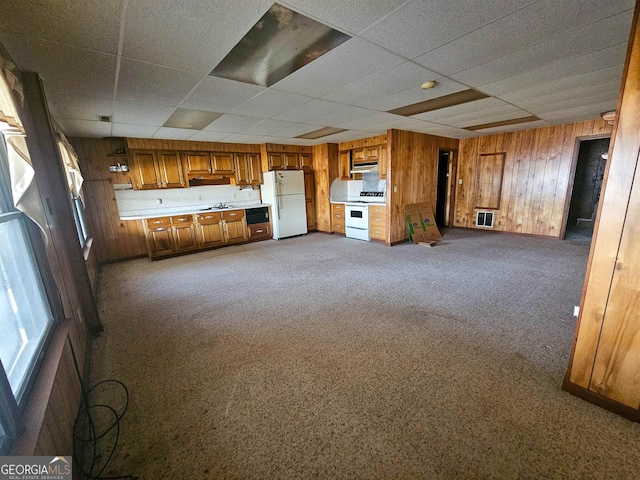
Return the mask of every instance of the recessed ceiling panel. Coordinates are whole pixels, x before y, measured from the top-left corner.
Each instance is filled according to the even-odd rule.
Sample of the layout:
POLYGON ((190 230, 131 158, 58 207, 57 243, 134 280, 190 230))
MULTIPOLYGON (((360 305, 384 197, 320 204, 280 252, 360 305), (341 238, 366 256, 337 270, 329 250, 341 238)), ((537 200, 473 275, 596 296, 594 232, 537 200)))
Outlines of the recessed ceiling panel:
POLYGON ((298 136, 295 138, 308 139, 316 139, 339 133, 346 131, 346 129, 339 128, 333 127, 324 127, 298 136))
POLYGON ((198 132, 190 129, 186 129, 166 127, 160 127, 156 133, 153 138, 165 139, 174 140, 186 140, 190 138, 198 132))
POLYGON ((518 124, 514 125, 498 126, 482 129, 475 131, 476 134, 483 135, 488 135, 501 133, 506 132, 511 132, 521 130, 540 128, 550 126, 550 122, 543 120, 536 120, 529 122, 525 122, 518 124))
POLYGON ((247 116, 228 114, 224 114, 219 118, 205 128, 204 130, 228 133, 236 133, 248 127, 257 123, 263 119, 260 118, 247 116))
POLYGON ((475 90, 468 89, 463 91, 452 94, 439 97, 390 110, 389 112, 398 115, 410 116, 442 109, 483 99, 489 96, 475 90))
POLYGON ((351 38, 352 37, 275 3, 211 72, 212 76, 268 87, 315 60, 351 38))
POLYGON ((467 130, 475 131, 491 129, 491 128, 502 127, 512 125, 535 122, 541 120, 535 116, 528 116, 526 117, 521 117, 505 120, 491 122, 487 123, 472 125, 464 127, 467 130))
POLYGON ((194 87, 202 77, 200 74, 191 73, 165 67, 130 60, 123 58, 122 60, 116 98, 123 100, 135 100, 157 102, 167 105, 177 106, 194 87))
POLYGON ((498 99, 490 97, 471 102, 456 105, 415 115, 411 118, 448 124, 449 121, 463 121, 478 118, 487 112, 496 113, 506 113, 514 110, 518 110, 518 108, 510 105, 498 99))
POLYGON ((201 130, 210 124, 222 115, 222 113, 206 111, 181 108, 177 108, 165 123, 163 127, 181 128, 186 129, 201 130))

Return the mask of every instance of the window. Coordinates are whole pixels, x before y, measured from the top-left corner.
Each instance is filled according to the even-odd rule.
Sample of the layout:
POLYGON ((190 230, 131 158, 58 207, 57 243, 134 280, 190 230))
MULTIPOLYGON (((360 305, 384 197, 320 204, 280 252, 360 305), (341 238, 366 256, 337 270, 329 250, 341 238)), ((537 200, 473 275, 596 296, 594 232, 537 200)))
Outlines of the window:
POLYGON ((73 180, 73 187, 71 190, 71 196, 72 208, 75 224, 81 247, 84 248, 87 244, 89 237, 84 212, 84 207, 82 199, 79 194, 74 193, 80 191, 81 186, 78 186, 78 181, 74 171, 68 173, 73 180))
POLYGON ((41 278, 37 261, 32 247, 30 234, 27 226, 30 221, 24 214, 13 207, 9 179, 6 147, 3 136, 0 134, 0 361, 2 365, 0 383, 0 452, 6 449, 8 432, 16 431, 17 413, 26 400, 25 393, 35 373, 36 365, 53 325, 53 317, 41 278))

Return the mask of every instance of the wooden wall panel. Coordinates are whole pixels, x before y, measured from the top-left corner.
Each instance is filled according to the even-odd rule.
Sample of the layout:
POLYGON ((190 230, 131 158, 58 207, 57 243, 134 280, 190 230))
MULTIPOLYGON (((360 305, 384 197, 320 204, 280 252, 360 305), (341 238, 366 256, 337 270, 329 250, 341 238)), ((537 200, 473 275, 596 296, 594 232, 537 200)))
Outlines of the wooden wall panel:
MULTIPOLYGON (((90 232, 94 240, 92 248, 96 250, 97 262, 102 263, 147 255, 147 249, 143 231, 139 221, 128 221, 120 220, 113 185, 132 183, 132 172, 109 172, 109 165, 127 162, 127 157, 113 156, 117 150, 126 148, 124 139, 70 138, 69 140, 78 154, 80 167, 85 179, 83 189, 85 200, 85 211, 90 232)), ((150 139, 131 139, 136 145, 143 144, 155 145, 161 148, 173 149, 181 144, 177 141, 150 139)), ((209 143, 207 142, 187 142, 191 148, 195 148, 194 143, 209 143)))
POLYGON ((331 232, 330 186, 332 182, 338 175, 338 144, 323 144, 313 147, 313 170, 315 174, 316 198, 316 231, 331 232))
POLYGON ((387 135, 390 154, 390 166, 387 179, 387 204, 388 208, 387 225, 387 243, 392 244, 408 240, 408 234, 405 216, 405 205, 413 203, 430 203, 435 208, 436 197, 438 158, 440 149, 451 150, 457 150, 459 141, 455 139, 399 130, 388 130, 387 135))
POLYGON ((505 160, 500 207, 495 213, 494 230, 554 237, 563 237, 565 228, 567 203, 571 196, 572 178, 575 168, 574 161, 578 139, 605 136, 611 133, 611 126, 602 120, 597 119, 577 123, 459 140, 458 179, 463 181, 456 191, 454 226, 475 228, 475 205, 473 200, 478 194, 475 179, 478 174, 478 156, 505 151, 505 160))
POLYGON ((504 171, 504 153, 496 153, 494 154, 483 154, 478 156, 478 164, 476 168, 476 181, 475 185, 476 193, 475 208, 482 209, 499 209, 500 203, 504 171))
MULTIPOLYGON (((223 143, 219 142, 204 142, 181 140, 148 139, 130 138, 126 138, 127 149, 145 149, 168 150, 205 151, 243 153, 260 153, 260 145, 256 144, 223 143)), ((299 147, 306 148, 310 152, 311 147, 299 147)))
POLYGON ((609 156, 595 227, 573 350, 564 384, 565 389, 640 421, 640 324, 638 314, 640 299, 640 250, 637 239, 640 234, 640 176, 638 172, 640 149, 640 87, 637 80, 640 75, 640 33, 638 26, 639 2, 636 6, 622 88, 618 102, 616 126, 609 149, 609 156))
POLYGON ((362 148, 370 146, 381 145, 387 143, 388 139, 387 133, 373 137, 370 137, 362 139, 345 142, 339 144, 339 151, 349 150, 354 149, 362 148))

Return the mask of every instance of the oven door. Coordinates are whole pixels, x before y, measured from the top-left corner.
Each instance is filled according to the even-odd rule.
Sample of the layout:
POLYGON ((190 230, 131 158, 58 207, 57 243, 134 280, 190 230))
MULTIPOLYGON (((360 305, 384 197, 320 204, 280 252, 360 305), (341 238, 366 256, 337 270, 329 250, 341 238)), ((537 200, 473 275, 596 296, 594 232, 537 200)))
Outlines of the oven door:
POLYGON ((347 203, 345 207, 345 233, 347 237, 356 238, 363 240, 370 240, 369 229, 369 218, 368 205, 356 204, 349 204, 347 203))

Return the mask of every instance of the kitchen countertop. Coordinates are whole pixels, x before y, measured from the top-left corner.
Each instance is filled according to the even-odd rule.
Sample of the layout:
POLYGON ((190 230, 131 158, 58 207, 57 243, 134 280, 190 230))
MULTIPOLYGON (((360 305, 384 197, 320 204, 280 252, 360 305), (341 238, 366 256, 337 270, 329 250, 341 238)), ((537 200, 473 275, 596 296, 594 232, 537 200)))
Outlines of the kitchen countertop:
POLYGON ((120 220, 136 220, 186 214, 195 214, 209 212, 217 212, 237 210, 246 210, 250 209, 270 206, 270 204, 262 203, 241 204, 227 204, 232 208, 209 208, 205 205, 197 206, 177 207, 162 209, 162 208, 148 210, 131 211, 120 215, 120 220))
POLYGON ((386 205, 386 199, 380 199, 380 197, 371 197, 343 198, 338 197, 336 198, 331 198, 329 203, 356 203, 360 205, 368 204, 377 205, 386 205), (367 200, 367 198, 371 198, 371 200, 367 200), (373 198, 377 198, 374 201, 373 198))

